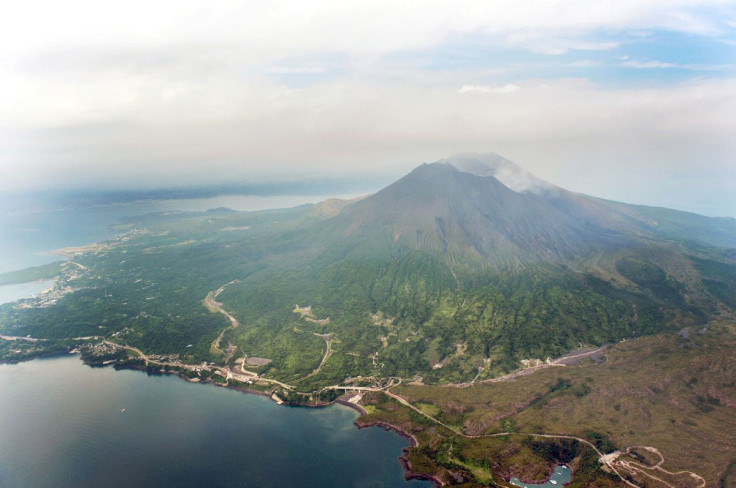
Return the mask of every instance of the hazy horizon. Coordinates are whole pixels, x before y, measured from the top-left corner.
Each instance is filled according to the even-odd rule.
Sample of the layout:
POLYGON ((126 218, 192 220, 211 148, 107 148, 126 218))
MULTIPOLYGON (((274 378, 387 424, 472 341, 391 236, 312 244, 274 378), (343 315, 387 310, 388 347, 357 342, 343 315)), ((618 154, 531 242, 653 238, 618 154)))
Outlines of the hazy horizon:
MULTIPOLYGON (((82 186, 67 188, 25 189, 7 192, 0 200, 0 212, 20 213, 33 208, 37 210, 102 205, 115 205, 149 201, 170 201, 173 209, 178 201, 204 202, 210 200, 214 202, 223 198, 250 198, 263 201, 254 207, 224 206, 236 210, 261 210, 275 208, 286 208, 301 204, 314 203, 332 198, 349 199, 374 194, 407 174, 411 169, 397 175, 365 175, 361 178, 351 178, 346 175, 336 178, 309 176, 307 180, 299 179, 268 179, 261 181, 232 181, 220 183, 181 184, 168 186, 110 187, 99 186, 94 188, 82 186)), ((577 192, 591 196, 629 204, 666 208, 713 217, 725 217, 736 218, 736 210, 730 214, 714 214, 707 211, 700 211, 677 204, 668 206, 655 203, 619 200, 582 192, 577 192)), ((202 211, 201 204, 196 204, 198 211, 202 211)))

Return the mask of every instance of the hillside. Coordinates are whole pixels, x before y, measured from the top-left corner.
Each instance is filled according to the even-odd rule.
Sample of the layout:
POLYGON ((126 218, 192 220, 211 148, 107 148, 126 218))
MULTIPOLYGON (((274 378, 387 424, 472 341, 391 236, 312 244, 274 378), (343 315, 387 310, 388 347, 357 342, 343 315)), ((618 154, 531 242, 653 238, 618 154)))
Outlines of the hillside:
POLYGON ((638 487, 689 488, 732 486, 736 483, 736 382, 736 371, 733 352, 736 342, 734 320, 699 329, 683 329, 677 333, 663 333, 618 344, 597 355, 596 361, 586 358, 544 368, 506 380, 478 382, 458 387, 402 385, 390 391, 417 409, 402 408, 387 395, 371 395, 365 400, 372 412, 360 422, 385 422, 399 426, 417 438, 422 448, 412 449, 409 457, 415 469, 448 481, 459 475, 488 487, 512 476, 541 481, 548 477, 556 463, 564 462, 573 467, 573 486, 625 486, 621 480, 603 471, 589 449, 569 437, 588 440, 604 453, 618 452, 612 465, 638 487), (531 437, 522 433, 547 435, 551 437, 531 437))
POLYGON ((372 196, 347 207, 327 225, 341 230, 346 237, 359 236, 361 240, 382 239, 385 244, 394 248, 404 248, 441 253, 462 267, 464 258, 474 262, 482 261, 502 265, 526 264, 539 261, 552 262, 564 262, 586 254, 595 248, 611 247, 625 244, 628 240, 619 234, 614 234, 592 218, 581 219, 568 209, 560 209, 535 193, 518 193, 505 186, 493 176, 479 176, 460 171, 447 162, 422 165, 403 178, 372 196))

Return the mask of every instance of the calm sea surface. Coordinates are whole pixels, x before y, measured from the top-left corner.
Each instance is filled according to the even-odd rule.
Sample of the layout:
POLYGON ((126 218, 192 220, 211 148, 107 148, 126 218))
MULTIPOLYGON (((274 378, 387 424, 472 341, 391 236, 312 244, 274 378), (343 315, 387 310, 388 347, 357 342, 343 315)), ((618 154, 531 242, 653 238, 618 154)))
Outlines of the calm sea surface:
POLYGON ((140 372, 86 367, 75 355, 9 365, 0 365, 0 486, 5 487, 305 487, 430 487, 431 483, 420 481, 404 482, 398 457, 408 441, 398 435, 379 428, 358 429, 352 424, 358 413, 340 405, 319 409, 282 407, 260 396, 246 394, 210 385, 191 384, 172 376, 149 376, 140 372))

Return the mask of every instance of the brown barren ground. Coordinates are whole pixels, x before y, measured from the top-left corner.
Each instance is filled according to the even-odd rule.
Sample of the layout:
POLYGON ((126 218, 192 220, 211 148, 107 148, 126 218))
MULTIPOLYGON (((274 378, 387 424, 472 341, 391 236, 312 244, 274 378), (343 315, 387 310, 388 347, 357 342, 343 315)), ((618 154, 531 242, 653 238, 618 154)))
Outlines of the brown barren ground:
MULTIPOLYGON (((471 387, 401 385, 391 390, 415 405, 434 405, 437 420, 465 434, 476 435, 511 432, 571 435, 592 440, 597 435, 610 440, 617 450, 632 452, 618 456, 615 466, 640 485, 682 487, 718 486, 736 457, 736 327, 733 321, 724 321, 702 330, 689 329, 687 334, 667 333, 616 344, 605 351, 605 363, 597 364, 590 360, 564 367, 542 369, 532 374, 497 383, 476 384, 471 387)), ((486 458, 488 465, 499 464, 493 472, 525 474, 536 479, 547 469, 530 453, 511 443, 507 452, 494 440, 463 439, 461 453, 473 453, 480 466, 485 451, 504 460, 486 458), (475 448, 472 443, 484 444, 484 449, 475 448)), ((420 424, 420 431, 447 430, 413 413, 399 415, 393 406, 384 418, 400 423, 408 431, 420 424)), ((418 451, 409 456, 427 469, 434 463, 418 451)), ((432 442, 431 437, 418 434, 419 441, 432 442)), ((483 475, 479 467, 475 474, 483 475)))

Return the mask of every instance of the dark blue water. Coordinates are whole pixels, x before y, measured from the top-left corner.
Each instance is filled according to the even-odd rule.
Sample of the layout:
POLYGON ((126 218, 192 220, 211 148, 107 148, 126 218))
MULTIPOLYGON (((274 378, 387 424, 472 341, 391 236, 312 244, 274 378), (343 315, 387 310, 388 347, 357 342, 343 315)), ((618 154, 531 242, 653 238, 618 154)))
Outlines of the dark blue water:
POLYGON ((256 487, 430 487, 428 482, 404 482, 398 457, 408 441, 398 435, 379 428, 358 429, 352 424, 358 413, 344 406, 315 409, 279 406, 265 398, 209 385, 192 384, 175 377, 149 377, 139 372, 88 368, 75 355, 0 366, 0 486, 5 487, 256 487))

